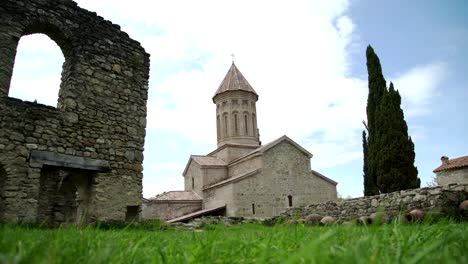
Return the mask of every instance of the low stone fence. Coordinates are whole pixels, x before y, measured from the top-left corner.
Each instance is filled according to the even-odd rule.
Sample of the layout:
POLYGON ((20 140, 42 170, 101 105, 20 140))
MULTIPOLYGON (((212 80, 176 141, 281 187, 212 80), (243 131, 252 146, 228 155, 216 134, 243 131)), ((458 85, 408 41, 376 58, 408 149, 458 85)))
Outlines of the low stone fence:
POLYGON ((448 185, 406 190, 385 194, 359 198, 348 199, 341 201, 334 201, 318 204, 314 204, 304 207, 287 209, 280 217, 289 218, 294 217, 303 218, 308 215, 313 214, 317 214, 323 216, 332 216, 338 220, 347 221, 362 217, 369 216, 373 213, 383 210, 387 216, 393 217, 401 213, 406 213, 411 210, 416 209, 420 209, 426 212, 431 212, 443 216, 450 216, 455 217, 459 216, 459 206, 461 202, 468 199, 468 184, 452 184, 448 185))

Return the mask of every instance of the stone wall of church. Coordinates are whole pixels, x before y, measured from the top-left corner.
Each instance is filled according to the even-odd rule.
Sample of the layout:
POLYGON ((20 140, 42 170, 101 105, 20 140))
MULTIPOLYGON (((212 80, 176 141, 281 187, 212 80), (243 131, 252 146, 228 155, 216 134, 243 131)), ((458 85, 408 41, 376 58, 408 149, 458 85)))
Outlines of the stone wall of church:
POLYGON ((256 155, 255 155, 250 158, 246 159, 244 159, 240 162, 229 165, 228 170, 229 177, 233 177, 249 172, 253 171, 259 168, 262 168, 263 166, 262 156, 260 154, 256 155))
POLYGON ((322 216, 332 216, 338 219, 345 220, 351 220, 356 219, 362 216, 368 216, 382 209, 388 216, 393 217, 401 213, 405 213, 413 209, 422 209, 427 212, 431 212, 442 215, 455 216, 458 214, 458 207, 461 202, 468 199, 468 184, 451 184, 447 185, 399 191, 391 193, 373 196, 320 203, 311 204, 306 206, 295 208, 289 208, 280 216, 287 217, 297 217, 301 218, 311 214, 318 214, 322 216))
POLYGON ((258 217, 270 217, 278 215, 289 207, 302 206, 314 203, 330 200, 336 200, 336 187, 335 185, 311 175, 310 168, 310 160, 308 156, 287 141, 283 142, 266 151, 263 156, 263 168, 258 174, 247 178, 233 184, 234 186, 235 216, 258 217))
POLYGON ((80 208, 80 204, 87 203, 86 211, 90 221, 123 220, 135 217, 138 213, 142 198, 142 167, 146 120, 146 107, 149 72, 149 56, 137 41, 133 40, 116 25, 91 12, 80 8, 72 0, 1 0, 0 5, 0 157, 0 219, 11 221, 40 221, 40 214, 45 215, 54 223, 62 221, 69 208, 80 208), (18 43, 22 36, 36 33, 45 34, 58 44, 65 58, 56 108, 8 97, 18 43), (89 178, 87 197, 75 197, 75 187, 70 187, 65 194, 58 193, 72 174, 89 178), (87 166, 93 164, 106 164, 101 167, 87 166))
POLYGON ((188 214, 198 211, 202 209, 202 201, 171 201, 168 200, 164 201, 150 201, 143 204, 142 218, 146 220, 157 219, 164 220, 164 221, 172 219, 188 214))
POLYGON ((226 213, 227 216, 237 216, 235 213, 235 202, 233 199, 233 184, 229 183, 215 188, 211 188, 204 191, 203 209, 207 209, 214 208, 225 205, 227 210, 226 213))
POLYGON ((203 177, 203 171, 200 166, 195 162, 192 161, 190 164, 188 169, 185 175, 184 174, 184 179, 185 191, 193 191, 199 195, 201 197, 203 197, 203 184, 204 186, 203 177))
POLYGON ((468 168, 461 168, 463 169, 458 169, 442 171, 436 173, 437 183, 440 185, 445 185, 449 184, 454 183, 468 184, 468 168))
POLYGON ((225 167, 213 167, 211 168, 209 167, 204 169, 204 173, 203 178, 204 176, 203 184, 203 188, 209 187, 209 186, 219 182, 227 179, 228 177, 227 168, 225 167))

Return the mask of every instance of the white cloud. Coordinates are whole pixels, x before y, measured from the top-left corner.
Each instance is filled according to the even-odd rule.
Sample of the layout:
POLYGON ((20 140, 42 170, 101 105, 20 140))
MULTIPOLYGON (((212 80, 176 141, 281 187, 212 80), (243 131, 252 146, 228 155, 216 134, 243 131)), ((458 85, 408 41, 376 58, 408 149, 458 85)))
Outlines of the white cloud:
POLYGON ((447 64, 438 62, 420 66, 417 66, 402 74, 396 77, 393 82, 395 87, 400 93, 402 97, 402 106, 405 111, 405 115, 411 117, 424 115, 430 113, 432 99, 436 97, 441 91, 437 89, 440 88, 447 75, 447 64))
MULTIPOLYGON (((348 1, 254 1, 240 0, 235 2, 202 0, 198 1, 93 0, 77 0, 79 6, 86 8, 121 26, 123 30, 139 41, 151 55, 150 94, 148 104, 148 130, 153 131, 162 131, 198 144, 215 145, 215 109, 211 98, 230 66, 230 53, 236 54, 236 64, 260 96, 257 104, 258 120, 262 141, 265 143, 285 134, 306 147, 314 156, 312 163, 314 168, 327 168, 361 159, 361 140, 362 120, 366 118, 367 81, 350 77, 348 50, 352 43, 356 27, 346 13, 348 1)), ((445 64, 436 63, 412 69, 394 79, 395 87, 401 92, 406 115, 418 115, 427 113, 428 105, 444 77, 445 64)), ((145 151, 144 197, 148 197, 167 189, 183 189, 181 173, 188 157, 180 157, 173 162, 167 163, 153 158, 152 153, 166 151, 157 146, 145 151)), ((179 143, 174 142, 174 148, 181 148, 179 143)), ((185 144, 185 150, 192 147, 185 144)))
POLYGON ((182 174, 185 165, 177 163, 159 163, 152 165, 145 165, 145 174, 143 180, 143 196, 147 198, 152 197, 165 191, 172 190, 184 190, 184 184, 182 174), (149 177, 155 175, 159 177, 149 177))

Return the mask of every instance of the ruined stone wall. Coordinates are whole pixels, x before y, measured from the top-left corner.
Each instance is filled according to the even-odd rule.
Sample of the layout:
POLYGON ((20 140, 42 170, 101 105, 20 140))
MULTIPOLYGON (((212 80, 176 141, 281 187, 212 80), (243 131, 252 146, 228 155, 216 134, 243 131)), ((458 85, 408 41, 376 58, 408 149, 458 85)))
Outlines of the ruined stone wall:
POLYGON ((437 172, 437 183, 440 185, 446 185, 452 183, 460 183, 464 184, 468 183, 468 168, 460 168, 462 169, 448 170, 437 172))
POLYGON ((140 206, 142 199, 142 166, 146 119, 146 107, 149 72, 149 56, 137 41, 133 40, 116 25, 91 12, 80 8, 72 0, 1 0, 0 5, 0 84, 0 165, 5 171, 3 186, 0 190, 2 219, 14 221, 39 221, 40 209, 41 200, 57 197, 59 189, 41 192, 40 178, 45 165, 54 167, 65 173, 56 181, 61 182, 74 170, 79 170, 83 177, 92 177, 88 192, 89 204, 85 210, 91 220, 124 220, 128 206, 140 206), (22 36, 42 32, 56 42, 65 56, 57 108, 37 104, 8 97, 10 84, 18 42, 22 36), (42 159, 31 158, 34 150, 42 159), (105 164, 105 166, 88 166, 91 164, 105 164))
POLYGON ((144 204, 144 209, 142 212, 142 217, 146 220, 153 219, 168 220, 172 219, 188 214, 198 211, 202 209, 202 201, 172 201, 150 201, 144 204))
POLYGON ((310 214, 318 214, 322 216, 332 216, 338 219, 345 220, 349 220, 356 219, 362 216, 368 216, 378 211, 383 209, 386 214, 391 217, 401 213, 405 213, 413 209, 421 209, 427 212, 431 212, 443 215, 456 215, 458 211, 458 207, 460 203, 468 198, 468 184, 451 184, 451 185, 432 187, 399 191, 380 195, 329 202, 317 204, 312 204, 304 207, 294 208, 289 208, 280 216, 293 217, 304 217, 310 214))

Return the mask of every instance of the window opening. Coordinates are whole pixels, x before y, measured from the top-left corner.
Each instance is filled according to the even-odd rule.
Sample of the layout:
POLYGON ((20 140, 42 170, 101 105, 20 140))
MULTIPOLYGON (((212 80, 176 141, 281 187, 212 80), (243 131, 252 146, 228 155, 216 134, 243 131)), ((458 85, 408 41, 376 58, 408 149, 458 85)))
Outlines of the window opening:
POLYGON ((192 176, 191 180, 192 184, 192 190, 194 190, 194 179, 192 176))
POLYGON ((9 92, 8 96, 24 100, 52 106, 57 106, 59 92, 61 81, 62 66, 65 60, 64 56, 59 46, 45 34, 31 34, 33 35, 22 36, 18 44, 9 92))
POLYGON ((229 135, 228 130, 228 118, 226 114, 224 117, 224 126, 225 136, 227 137, 229 135))
POLYGON ((238 135, 239 134, 238 127, 238 118, 237 114, 234 114, 234 121, 235 131, 235 135, 238 135))
POLYGON ((256 118, 255 114, 252 114, 252 128, 254 138, 256 135, 256 129, 257 131, 256 122, 256 118))
POLYGON ((255 215, 255 204, 252 204, 252 214, 255 215))
POLYGON ((218 139, 219 139, 221 135, 219 134, 221 133, 220 128, 221 130, 220 123, 220 118, 218 114, 217 119, 217 135, 218 139))
POLYGON ((134 221, 138 220, 139 208, 139 206, 127 206, 126 217, 127 218, 125 218, 127 222, 134 221))
POLYGON ((246 113, 244 116, 245 135, 248 135, 248 117, 246 113))
POLYGON ((289 207, 292 207, 293 205, 292 196, 290 195, 288 195, 288 201, 289 207))

